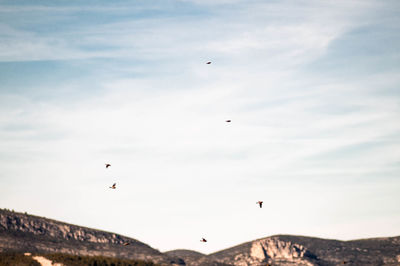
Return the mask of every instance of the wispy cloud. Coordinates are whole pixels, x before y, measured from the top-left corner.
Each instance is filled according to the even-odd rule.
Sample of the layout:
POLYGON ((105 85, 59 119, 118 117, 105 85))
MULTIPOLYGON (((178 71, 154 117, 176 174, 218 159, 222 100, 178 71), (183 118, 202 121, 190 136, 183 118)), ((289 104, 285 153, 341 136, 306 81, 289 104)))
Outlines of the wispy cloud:
POLYGON ((396 234, 395 224, 380 232, 376 226, 393 217, 398 197, 393 188, 398 188, 400 116, 398 85, 398 29, 397 2, 359 1, 294 2, 288 1, 239 1, 159 1, 88 5, 67 4, 2 5, 0 27, 0 160, 0 203, 8 207, 130 235, 162 249, 191 248, 208 252, 269 234, 290 233, 349 238, 375 235, 396 234), (193 240, 206 233, 216 240, 206 248, 193 244, 193 240), (253 212, 251 207, 258 199, 266 199, 268 215, 253 212), (293 206, 294 202, 319 210, 302 217, 303 207, 293 206), (118 219, 109 219, 102 209, 113 206, 118 219), (118 182, 118 193, 110 194, 106 189, 111 182, 118 182), (254 225, 254 220, 269 227, 259 231, 254 225), (109 161, 114 166, 105 173, 102 165, 109 161), (388 206, 381 214, 377 211, 379 203, 388 206), (233 238, 231 232, 239 227, 244 229, 233 238), (336 218, 351 213, 348 222, 336 218), (171 222, 160 225, 159 215, 171 222), (362 223, 370 209, 370 223, 362 223), (25 14, 21 20, 11 19, 21 13, 25 14), (269 214, 280 218, 273 221, 268 218, 269 214), (293 214, 299 222, 293 226, 293 214), (171 245, 171 233, 176 240, 171 245))

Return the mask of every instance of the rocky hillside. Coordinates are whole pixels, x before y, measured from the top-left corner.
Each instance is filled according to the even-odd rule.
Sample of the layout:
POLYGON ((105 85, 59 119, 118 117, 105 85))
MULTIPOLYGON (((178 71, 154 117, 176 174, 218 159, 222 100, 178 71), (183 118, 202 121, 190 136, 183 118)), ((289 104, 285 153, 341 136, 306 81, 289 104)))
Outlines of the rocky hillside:
POLYGON ((277 235, 249 242, 211 254, 207 255, 188 250, 173 250, 166 253, 182 258, 189 265, 197 266, 218 265, 259 266, 322 266, 345 265, 373 266, 384 265, 393 266, 395 265, 400 266, 400 237, 366 239, 350 241, 344 241, 315 238, 299 236, 283 235, 277 235))
POLYGON ((400 237, 367 239, 350 241, 345 241, 331 240, 299 236, 281 235, 277 235, 245 243, 238 246, 214 253, 207 256, 208 261, 215 261, 232 265, 289 265, 305 265, 309 266, 316 265, 326 266, 335 265, 357 265, 364 266, 369 265, 373 266, 382 265, 400 265, 400 237))
POLYGON ((280 235, 264 238, 249 242, 211 254, 207 255, 194 251, 186 250, 175 250, 162 253, 137 240, 116 234, 69 224, 45 218, 0 209, 0 252, 29 252, 42 254, 59 253, 86 256, 103 256, 115 258, 151 261, 159 264, 166 265, 219 266, 225 265, 252 266, 270 265, 283 266, 307 265, 309 266, 357 265, 363 266, 394 265, 400 266, 400 237, 366 239, 349 241, 332 240, 300 236, 280 235))
POLYGON ((103 256, 142 260, 166 264, 180 263, 179 259, 171 258, 164 254, 137 240, 116 234, 65 223, 45 218, 31 215, 13 212, 6 210, 0 209, 0 252, 8 252, 6 251, 19 252, 48 253, 61 253, 77 255, 103 256))

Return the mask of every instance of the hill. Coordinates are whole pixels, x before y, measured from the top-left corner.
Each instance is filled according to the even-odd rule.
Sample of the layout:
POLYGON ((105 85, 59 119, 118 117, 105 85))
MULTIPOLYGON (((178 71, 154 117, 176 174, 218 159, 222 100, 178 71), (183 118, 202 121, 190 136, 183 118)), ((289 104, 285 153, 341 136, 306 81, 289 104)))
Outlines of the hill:
MULTIPOLYGON (((28 252, 50 256, 57 253, 59 257, 70 255, 81 256, 102 257, 152 262, 163 265, 219 266, 225 265, 250 266, 264 266, 268 265, 281 266, 298 265, 317 266, 349 265, 370 266, 384 265, 391 266, 400 265, 400 237, 375 238, 346 241, 301 236, 285 235, 276 235, 248 242, 207 255, 194 251, 182 249, 162 253, 146 244, 135 239, 109 232, 74 225, 41 217, 0 209, 0 252, 4 254, 12 252, 19 254, 28 252)), ((16 256, 15 258, 26 260, 26 258, 16 256)))
POLYGON ((380 265, 400 265, 400 237, 382 238, 378 238, 348 241, 343 241, 291 235, 277 235, 249 242, 227 249, 208 255, 207 260, 214 261, 234 265, 298 265, 305 265, 310 266, 315 265, 324 266, 343 265, 341 264, 366 266, 367 265, 375 266, 380 265))
POLYGON ((174 258, 171 258, 146 244, 134 239, 117 234, 70 224, 46 218, 0 209, 0 252, 17 252, 22 253, 26 252, 37 253, 60 253, 85 256, 99 256, 114 257, 126 259, 134 259, 146 261, 151 261, 156 263, 171 264, 175 262, 174 258))
POLYGON ((169 255, 172 257, 178 257, 183 259, 186 263, 189 261, 197 261, 202 258, 206 257, 206 255, 202 253, 196 251, 190 250, 180 249, 176 249, 178 250, 174 250, 163 253, 169 255))

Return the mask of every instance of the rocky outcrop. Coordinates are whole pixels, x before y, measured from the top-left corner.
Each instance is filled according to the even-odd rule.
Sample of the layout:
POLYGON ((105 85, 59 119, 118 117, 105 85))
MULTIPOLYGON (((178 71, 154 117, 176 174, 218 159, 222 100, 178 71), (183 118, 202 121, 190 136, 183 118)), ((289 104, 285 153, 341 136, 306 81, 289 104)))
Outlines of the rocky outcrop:
POLYGON ((39 235, 66 240, 70 240, 85 241, 95 243, 103 243, 122 244, 128 241, 133 242, 136 244, 145 246, 145 244, 139 242, 139 241, 116 234, 88 228, 72 225, 49 219, 35 216, 5 211, 0 211, 0 231, 13 231, 23 233, 29 233, 35 235, 39 235))
POLYGON ((271 264, 276 265, 304 265, 309 266, 316 265, 314 261, 318 258, 305 247, 299 244, 281 240, 279 237, 270 237, 268 238, 262 239, 251 242, 232 248, 232 250, 227 250, 209 255, 209 259, 232 265, 244 266, 257 265, 267 265, 271 264))
POLYGON ((266 262, 279 261, 283 261, 291 263, 298 265, 315 265, 309 261, 317 258, 303 246, 298 244, 283 241, 276 237, 272 237, 266 239, 258 240, 253 242, 249 253, 244 256, 240 256, 235 257, 235 261, 237 261, 237 264, 248 265, 252 265, 261 264, 266 262))
POLYGON ((296 260, 302 258, 314 258, 315 256, 310 253, 304 246, 297 244, 283 241, 275 237, 271 237, 271 238, 260 240, 253 242, 250 252, 250 256, 259 260, 264 260, 270 258, 275 259, 279 259, 296 260))

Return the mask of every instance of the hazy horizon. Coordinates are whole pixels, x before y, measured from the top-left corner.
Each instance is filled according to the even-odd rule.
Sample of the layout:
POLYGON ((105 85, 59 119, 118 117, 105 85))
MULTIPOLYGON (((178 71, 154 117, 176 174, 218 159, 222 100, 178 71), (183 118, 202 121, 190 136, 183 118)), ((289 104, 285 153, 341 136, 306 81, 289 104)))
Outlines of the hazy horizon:
POLYGON ((90 1, 38 1, 0 1, 0 207, 129 236, 163 251, 185 248, 209 253, 259 238, 277 234, 292 234, 345 240, 400 235, 400 90, 400 35, 400 2, 393 0, 310 1, 208 0, 90 1), (262 210, 255 203, 260 200, 265 201, 262 210), (203 236, 210 241, 205 244, 199 241, 203 236), (116 181, 117 190, 108 189, 116 181), (105 163, 113 165, 106 170, 105 163))

